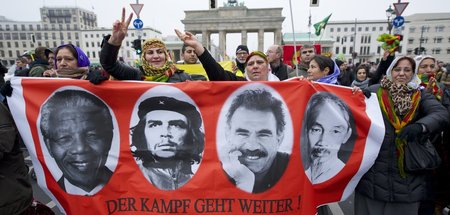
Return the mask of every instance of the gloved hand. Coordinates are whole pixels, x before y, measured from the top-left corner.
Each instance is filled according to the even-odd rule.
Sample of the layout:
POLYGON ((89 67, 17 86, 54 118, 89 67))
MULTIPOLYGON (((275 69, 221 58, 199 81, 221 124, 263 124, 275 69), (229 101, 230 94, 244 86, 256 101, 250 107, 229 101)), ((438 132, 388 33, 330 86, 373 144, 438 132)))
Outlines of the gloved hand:
POLYGON ((407 140, 409 142, 413 141, 421 134, 423 129, 421 124, 415 123, 405 126, 398 135, 398 138, 407 140))
POLYGON ((362 91, 366 98, 370 98, 371 96, 371 91, 367 90, 368 89, 363 89, 362 91))
POLYGON ((90 70, 87 76, 87 80, 88 80, 92 83, 96 85, 100 84, 101 83, 106 80, 108 80, 107 74, 104 74, 100 71, 96 70, 92 70, 91 72, 90 70))
POLYGON ((6 81, 4 85, 0 88, 0 92, 3 96, 7 96, 10 97, 12 95, 13 89, 11 86, 11 85, 10 81, 6 81))

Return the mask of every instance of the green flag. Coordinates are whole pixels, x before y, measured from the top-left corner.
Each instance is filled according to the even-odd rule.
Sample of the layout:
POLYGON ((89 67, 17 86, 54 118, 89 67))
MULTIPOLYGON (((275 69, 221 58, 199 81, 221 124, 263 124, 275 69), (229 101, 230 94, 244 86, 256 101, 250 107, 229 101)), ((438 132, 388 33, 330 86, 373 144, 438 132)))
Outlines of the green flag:
POLYGON ((314 24, 315 25, 313 25, 315 29, 315 33, 318 37, 320 34, 322 29, 325 29, 326 26, 328 21, 332 14, 330 14, 330 15, 326 17, 326 18, 319 22, 314 24))

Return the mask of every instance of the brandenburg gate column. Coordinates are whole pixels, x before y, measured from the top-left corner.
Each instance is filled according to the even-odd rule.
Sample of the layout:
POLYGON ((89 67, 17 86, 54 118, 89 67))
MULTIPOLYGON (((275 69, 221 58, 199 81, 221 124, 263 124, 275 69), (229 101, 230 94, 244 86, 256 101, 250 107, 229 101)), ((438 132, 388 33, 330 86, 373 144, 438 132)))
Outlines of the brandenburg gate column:
POLYGON ((202 43, 209 51, 211 47, 210 46, 210 33, 208 31, 204 30, 202 30, 202 43))
POLYGON ((224 30, 220 30, 219 33, 219 45, 220 55, 225 56, 224 54, 226 53, 226 32, 224 30))
POLYGON ((258 50, 264 52, 264 29, 259 29, 258 32, 258 50))
POLYGON ((242 30, 241 33, 241 45, 247 45, 247 30, 242 30))
POLYGON ((279 29, 277 28, 274 33, 274 44, 279 45, 281 45, 282 39, 282 34, 281 29, 279 29))

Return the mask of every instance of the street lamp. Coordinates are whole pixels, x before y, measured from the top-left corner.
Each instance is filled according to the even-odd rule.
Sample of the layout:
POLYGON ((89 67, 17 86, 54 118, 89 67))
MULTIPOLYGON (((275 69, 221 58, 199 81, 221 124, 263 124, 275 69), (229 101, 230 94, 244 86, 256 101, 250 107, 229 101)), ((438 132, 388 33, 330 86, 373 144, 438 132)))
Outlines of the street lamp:
POLYGON ((394 14, 394 10, 390 7, 392 6, 390 4, 389 7, 386 11, 387 20, 388 24, 388 28, 389 34, 391 34, 392 26, 392 24, 390 20, 393 14, 394 14))

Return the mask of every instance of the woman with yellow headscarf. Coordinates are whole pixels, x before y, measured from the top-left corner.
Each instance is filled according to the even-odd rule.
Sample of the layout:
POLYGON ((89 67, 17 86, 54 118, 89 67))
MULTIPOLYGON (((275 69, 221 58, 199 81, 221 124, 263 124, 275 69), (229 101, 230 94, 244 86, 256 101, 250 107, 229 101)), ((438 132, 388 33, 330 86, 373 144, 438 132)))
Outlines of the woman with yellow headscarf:
POLYGON ((113 27, 112 34, 105 36, 100 55, 100 62, 102 66, 110 75, 119 80, 137 80, 161 82, 182 82, 188 80, 192 80, 190 76, 182 70, 178 70, 173 64, 168 53, 167 48, 164 42, 157 38, 153 38, 145 40, 142 46, 143 51, 141 57, 142 65, 138 68, 134 68, 119 62, 117 58, 122 42, 127 34, 129 24, 133 15, 131 13, 126 21, 125 18, 125 9, 123 9, 121 22, 118 20, 113 23, 113 27))

